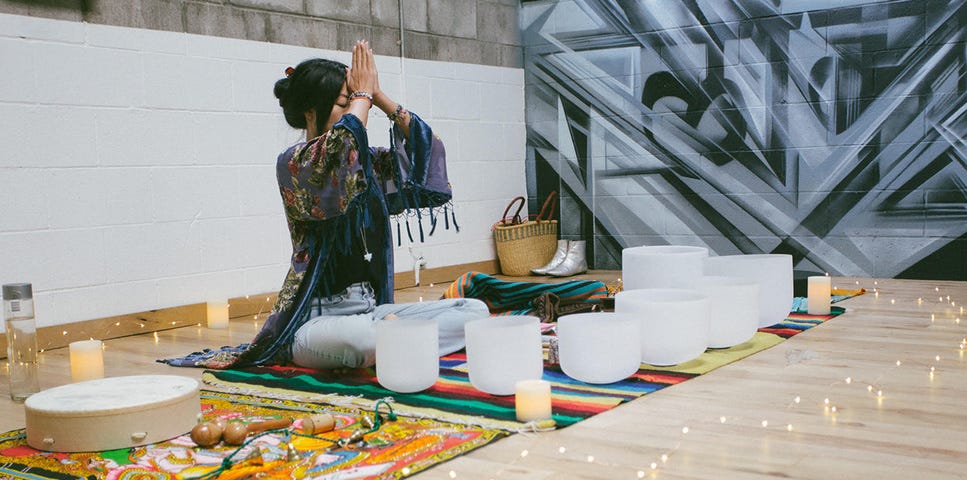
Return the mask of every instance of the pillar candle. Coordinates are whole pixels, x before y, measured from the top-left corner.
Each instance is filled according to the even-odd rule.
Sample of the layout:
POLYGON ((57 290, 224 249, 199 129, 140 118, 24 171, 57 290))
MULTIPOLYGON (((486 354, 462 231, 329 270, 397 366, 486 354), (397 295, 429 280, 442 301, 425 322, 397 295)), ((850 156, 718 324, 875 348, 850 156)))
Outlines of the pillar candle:
POLYGON ((104 377, 104 370, 102 344, 100 340, 92 340, 70 342, 69 347, 70 366, 72 381, 77 382, 102 378, 104 377))
POLYGON ((207 320, 208 328, 217 329, 227 328, 229 324, 229 305, 227 300, 217 300, 207 302, 207 320))
POLYGON ((549 419, 552 417, 551 399, 551 387, 549 382, 542 380, 522 380, 515 383, 515 399, 516 417, 519 422, 526 422, 549 419))
POLYGON ((826 315, 830 314, 831 308, 831 279, 827 276, 808 276, 807 305, 807 312, 811 315, 826 315))

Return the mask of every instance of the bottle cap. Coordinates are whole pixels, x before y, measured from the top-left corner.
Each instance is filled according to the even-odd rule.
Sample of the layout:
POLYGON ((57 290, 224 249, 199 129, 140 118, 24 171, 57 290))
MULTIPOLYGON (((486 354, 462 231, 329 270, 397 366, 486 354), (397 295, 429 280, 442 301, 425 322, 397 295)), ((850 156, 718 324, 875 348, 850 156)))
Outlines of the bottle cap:
POLYGON ((16 299, 25 300, 32 299, 32 285, 29 283, 17 283, 13 284, 4 284, 2 287, 3 300, 12 300, 16 299))

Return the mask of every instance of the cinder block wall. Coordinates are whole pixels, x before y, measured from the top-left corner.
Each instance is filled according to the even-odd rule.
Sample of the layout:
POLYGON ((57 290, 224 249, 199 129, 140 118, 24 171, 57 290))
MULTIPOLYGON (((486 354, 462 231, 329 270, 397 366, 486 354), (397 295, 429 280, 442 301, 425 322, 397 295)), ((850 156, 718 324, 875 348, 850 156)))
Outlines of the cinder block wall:
MULTIPOLYGON (((274 161, 280 149, 301 139, 283 120, 270 90, 285 68, 311 56, 350 61, 345 47, 358 38, 374 39, 384 90, 429 121, 446 143, 460 233, 439 229, 424 245, 406 241, 396 251, 396 271, 412 269, 411 246, 424 255, 430 268, 494 259, 489 227, 510 198, 524 193, 524 125, 523 82, 515 14, 498 18, 480 12, 515 8, 488 2, 404 2, 406 11, 423 12, 404 19, 403 45, 396 44, 399 20, 396 2, 336 2, 268 1, 194 2, 136 0, 131 2, 89 0, 85 2, 0 2, 0 50, 0 202, 0 282, 33 282, 40 325, 52 325, 276 290, 281 283, 291 250, 275 180, 274 161), (432 20, 428 12, 449 11, 448 21, 432 20), (367 7, 360 10, 335 10, 341 4, 367 7), (496 33, 498 23, 507 27, 503 36, 496 33)), ((371 144, 386 145, 389 122, 375 111, 370 124, 371 144)))
POLYGON ((522 68, 521 42, 518 21, 519 0, 160 0, 0 0, 0 13, 5 13, 100 24, 206 35, 342 51, 350 48, 358 38, 369 38, 377 55, 399 56, 402 48, 407 58, 522 68), (403 33, 401 41, 401 10, 403 33))

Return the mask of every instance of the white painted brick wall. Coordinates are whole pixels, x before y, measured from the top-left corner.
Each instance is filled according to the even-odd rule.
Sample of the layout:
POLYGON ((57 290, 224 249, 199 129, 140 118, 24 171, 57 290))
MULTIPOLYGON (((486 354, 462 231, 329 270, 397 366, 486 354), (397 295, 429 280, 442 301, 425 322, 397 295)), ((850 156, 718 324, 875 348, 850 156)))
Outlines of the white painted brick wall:
MULTIPOLYGON (((271 88, 286 67, 309 57, 330 57, 348 63, 348 53, 230 39, 0 14, 0 226, 0 283, 33 282, 39 325, 47 326, 224 298, 277 291, 286 270, 291 249, 275 180, 274 159, 283 148, 300 139, 300 133, 286 126, 271 88)), ((439 226, 425 244, 413 244, 432 268, 493 259, 495 255, 489 229, 511 197, 525 194, 523 73, 521 69, 379 57, 382 88, 430 123, 446 144, 460 233, 439 226)), ((371 145, 387 145, 389 121, 374 109, 370 125, 371 145)), ((397 272, 413 268, 408 241, 395 251, 397 272)))

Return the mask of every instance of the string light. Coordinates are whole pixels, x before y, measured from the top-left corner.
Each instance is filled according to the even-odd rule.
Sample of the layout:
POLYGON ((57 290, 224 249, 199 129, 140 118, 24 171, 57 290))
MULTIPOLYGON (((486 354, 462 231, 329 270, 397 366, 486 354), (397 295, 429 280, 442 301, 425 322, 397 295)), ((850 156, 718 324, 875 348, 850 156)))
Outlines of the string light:
POLYGON ((726 424, 727 418, 725 416, 721 416, 720 418, 720 422, 724 424, 725 422, 726 424))
POLYGON ((524 451, 523 449, 520 455, 522 458, 527 456, 529 452, 525 449, 524 451))
POLYGON ((637 476, 640 480, 640 478, 644 478, 645 474, 645 472, 640 470, 637 472, 637 476))
POLYGON ((594 457, 593 455, 587 455, 586 460, 589 463, 593 463, 595 458, 594 457))
POLYGON ((768 421, 766 420, 762 420, 761 424, 764 428, 768 427, 768 421))
POLYGON ((787 431, 791 432, 793 429, 793 428, 792 424, 787 424, 786 427, 787 431))
POLYGON ((851 377, 846 377, 845 379, 845 383, 848 384, 850 384, 852 380, 851 377))
POLYGON ((562 446, 560 448, 559 446, 558 452, 562 454, 566 453, 567 450, 566 447, 562 446))
POLYGON ((683 434, 687 434, 689 432, 689 428, 687 426, 683 426, 685 427, 682 427, 682 432, 683 434))
POLYGON ((454 470, 450 470, 448 474, 451 479, 456 478, 457 476, 456 472, 454 470))

